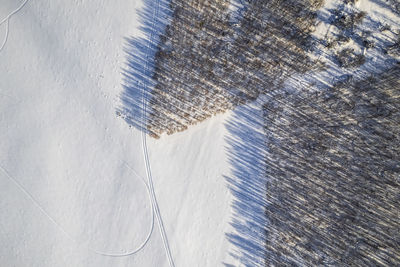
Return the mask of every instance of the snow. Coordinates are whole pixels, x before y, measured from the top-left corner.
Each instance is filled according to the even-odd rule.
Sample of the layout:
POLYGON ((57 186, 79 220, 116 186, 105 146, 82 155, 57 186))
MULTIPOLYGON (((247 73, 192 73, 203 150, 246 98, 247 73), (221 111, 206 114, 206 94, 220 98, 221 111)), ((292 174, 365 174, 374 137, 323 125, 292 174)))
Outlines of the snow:
MULTIPOLYGON (((154 200, 149 189, 143 153, 141 133, 137 129, 131 128, 115 113, 122 87, 122 70, 127 59, 123 49, 126 37, 143 37, 137 13, 144 5, 142 1, 106 0, 90 1, 32 0, 26 1, 2 0, 0 10, 0 36, 0 71, 0 266, 169 266, 157 218, 153 211, 154 200), (98 254, 93 251, 109 254, 122 254, 134 251, 143 244, 143 248, 133 255, 122 257, 111 257, 98 254), (11 18, 7 16, 22 6, 11 18)), ((236 177, 233 172, 250 177, 256 182, 261 173, 248 173, 238 170, 240 166, 232 164, 232 156, 230 140, 236 140, 226 125, 239 115, 241 109, 212 118, 183 132, 157 140, 148 138, 147 143, 155 194, 172 258, 176 266, 241 266, 237 257, 241 250, 226 237, 237 230, 231 224, 234 218, 245 223, 252 216, 240 218, 242 210, 232 207, 237 199, 226 177, 236 177)), ((400 24, 399 18, 375 0, 358 2, 357 7, 368 12, 368 20, 372 26, 375 21, 390 23, 398 28, 400 24)), ((367 58, 366 72, 386 62, 386 57, 379 56, 376 47, 367 58)), ((260 139, 258 126, 245 128, 246 136, 241 142, 249 142, 248 135, 260 139)), ((316 76, 322 83, 332 80, 332 74, 339 70, 332 70, 316 76)), ((326 23, 321 23, 315 35, 324 36, 329 27, 326 23)), ((241 235, 262 231, 261 226, 249 226, 241 235)), ((381 33, 374 33, 377 40, 391 39, 381 33)), ((335 7, 338 1, 327 1, 327 8, 335 7)))
MULTIPOLYGON (((121 72, 126 60, 123 48, 126 37, 141 37, 137 12, 144 4, 139 1, 31 1, 9 19, 9 35, 4 48, 0 53, 0 182, 1 191, 0 214, 0 262, 2 266, 169 266, 156 218, 150 240, 138 253, 125 257, 109 257, 96 254, 93 250, 114 254, 127 253, 139 247, 152 229, 152 210, 148 192, 142 178, 147 181, 143 156, 141 134, 115 115, 122 87, 121 72)), ((229 113, 217 117, 182 133, 159 140, 148 139, 149 158, 153 175, 155 192, 175 266, 215 266, 229 260, 228 249, 230 245, 225 235, 230 229, 231 210, 230 206, 232 198, 223 175, 229 175, 230 169, 225 151, 226 130, 223 122, 229 117, 229 113)), ((1 20, 18 7, 22 2, 7 0, 0 4, 1 20)), ((6 33, 4 23, 0 28, 0 36, 6 33)))

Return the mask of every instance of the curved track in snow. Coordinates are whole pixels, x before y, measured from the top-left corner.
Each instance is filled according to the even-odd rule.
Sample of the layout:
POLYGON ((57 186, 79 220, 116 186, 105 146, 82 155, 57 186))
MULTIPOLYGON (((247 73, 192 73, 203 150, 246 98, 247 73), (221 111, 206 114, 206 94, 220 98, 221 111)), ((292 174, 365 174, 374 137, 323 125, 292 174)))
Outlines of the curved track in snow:
MULTIPOLYGON (((101 251, 93 248, 89 246, 85 246, 88 250, 96 254, 104 256, 115 257, 123 257, 130 256, 135 254, 145 247, 150 238, 154 228, 154 208, 152 199, 151 195, 151 191, 144 178, 140 176, 125 162, 124 163, 136 176, 140 178, 146 187, 151 207, 152 213, 151 225, 148 233, 145 239, 137 248, 126 253, 113 253, 101 251)), ((69 239, 74 243, 79 246, 83 246, 81 241, 80 242, 75 238, 67 232, 64 229, 42 206, 29 192, 25 187, 12 176, 4 167, 0 166, 0 170, 26 195, 35 205, 42 213, 46 217, 69 239)))
POLYGON ((2 51, 5 46, 6 43, 8 39, 9 31, 9 22, 12 16, 19 12, 27 3, 30 0, 25 0, 18 8, 13 11, 5 18, 1 21, 0 22, 0 26, 5 23, 6 23, 6 29, 5 36, 2 43, 0 47, 0 52, 2 51))
MULTIPOLYGON (((140 176, 125 162, 126 166, 137 176, 141 178, 146 187, 152 207, 152 220, 150 230, 142 244, 132 251, 125 253, 111 253, 100 251, 90 247, 86 246, 87 249, 92 252, 100 255, 114 257, 121 257, 130 256, 138 252, 146 245, 150 238, 154 228, 154 217, 156 217, 160 230, 163 243, 167 256, 170 267, 175 267, 175 265, 171 253, 164 225, 161 216, 155 193, 149 158, 148 153, 146 134, 144 129, 141 134, 142 140, 142 145, 145 164, 148 183, 140 176)), ((1 165, 0 168, 11 181, 25 194, 46 217, 67 237, 76 244, 81 245, 76 239, 66 232, 63 228, 42 206, 29 192, 24 186, 20 183, 4 168, 1 165)), ((9 32, 9 25, 11 17, 17 13, 26 5, 29 0, 24 0, 18 8, 14 10, 5 18, 0 22, 0 26, 6 22, 6 30, 4 39, 0 47, 0 53, 7 43, 9 32)), ((143 87, 143 99, 142 103, 143 107, 143 129, 147 128, 145 124, 146 120, 146 113, 147 107, 145 95, 145 91, 148 87, 146 82, 143 87)), ((159 10, 160 2, 157 0, 153 16, 152 28, 155 29, 155 19, 159 14, 159 10)), ((154 34, 152 30, 150 38, 150 43, 154 43, 154 34)), ((149 65, 147 60, 145 68, 146 73, 149 69, 149 65)), ((148 48, 150 51, 150 44, 148 48)), ((150 55, 148 54, 148 60, 150 55)))

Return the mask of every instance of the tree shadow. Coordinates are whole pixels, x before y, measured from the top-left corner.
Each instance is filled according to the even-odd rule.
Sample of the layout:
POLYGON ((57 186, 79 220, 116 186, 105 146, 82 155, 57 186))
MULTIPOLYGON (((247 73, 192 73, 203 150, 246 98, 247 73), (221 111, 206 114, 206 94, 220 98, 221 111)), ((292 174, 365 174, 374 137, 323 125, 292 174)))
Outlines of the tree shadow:
POLYGON ((265 135, 263 129, 263 121, 261 108, 258 100, 254 103, 235 108, 233 117, 226 125, 230 135, 227 138, 227 150, 232 170, 232 176, 225 178, 234 197, 232 205, 234 212, 231 223, 235 231, 227 234, 227 238, 235 247, 235 251, 230 251, 231 256, 237 259, 246 266, 264 266, 266 254, 265 247, 267 218, 265 215, 266 200, 265 195, 266 190, 265 161, 265 135))
POLYGON ((281 93, 276 95, 263 105, 264 121, 267 130, 266 149, 267 202, 265 211, 268 221, 266 228, 266 265, 271 266, 396 266, 400 263, 399 244, 400 224, 398 220, 399 209, 400 167, 400 134, 398 126, 400 116, 399 85, 400 64, 384 72, 356 82, 349 77, 343 78, 326 91, 301 90, 294 94, 281 93))
MULTIPOLYGON (((122 103, 117 112, 130 125, 155 137, 180 131, 217 113, 236 108, 232 119, 226 126, 229 132, 227 151, 232 168, 232 177, 225 177, 234 198, 232 205, 234 212, 231 222, 234 232, 226 235, 235 248, 230 254, 246 266, 283 265, 300 265, 397 264, 399 256, 395 249, 399 247, 398 225, 394 219, 399 200, 395 193, 398 188, 398 155, 390 149, 396 149, 399 134, 395 127, 398 117, 397 104, 390 99, 398 97, 398 69, 391 70, 390 77, 382 75, 356 83, 348 76, 338 78, 334 86, 326 85, 324 91, 295 90, 291 92, 279 89, 284 82, 295 73, 305 73, 315 67, 307 52, 313 48, 311 34, 316 15, 315 8, 306 9, 310 3, 305 0, 240 1, 240 15, 230 19, 228 9, 229 1, 190 1, 176 0, 154 2, 147 0, 141 16, 144 38, 127 38, 125 50, 128 60, 124 73, 124 90, 120 97, 122 103)), ((335 19, 340 27, 347 27, 338 15, 335 19)), ((350 21, 350 31, 343 36, 352 34, 355 16, 350 21)), ((333 77, 339 73, 329 69, 328 74, 333 77)), ((321 1, 312 1, 317 7, 321 1)))
POLYGON ((227 234, 227 238, 236 248, 229 253, 247 266, 263 266, 267 254, 265 247, 267 218, 265 214, 266 197, 265 154, 265 138, 261 105, 258 99, 260 95, 274 96, 274 90, 280 86, 285 79, 294 73, 304 73, 316 66, 306 53, 312 48, 311 32, 316 19, 316 10, 323 1, 313 0, 314 7, 308 0, 240 1, 238 14, 232 21, 229 17, 228 1, 191 1, 175 0, 160 2, 145 1, 145 10, 140 14, 144 25, 141 29, 145 34, 145 39, 129 38, 125 48, 128 58, 127 66, 124 72, 124 91, 121 96, 122 104, 116 112, 126 120, 129 125, 156 137, 164 133, 170 134, 184 129, 213 115, 236 107, 234 118, 227 126, 229 132, 227 152, 230 156, 233 173, 232 177, 225 177, 235 199, 232 205, 234 212, 231 223, 236 232, 227 234), (148 108, 144 110, 143 100, 148 108))
POLYGON ((245 266, 397 266, 400 262, 400 224, 398 220, 400 198, 398 194, 400 187, 400 130, 398 126, 400 122, 400 65, 396 64, 389 69, 357 81, 350 75, 339 76, 333 85, 325 90, 307 88, 291 91, 286 88, 279 89, 259 98, 256 102, 235 108, 233 117, 226 125, 229 132, 227 151, 232 168, 232 175, 225 178, 235 198, 232 204, 234 212, 231 223, 235 231, 226 235, 235 248, 229 253, 245 266))
POLYGON ((149 0, 144 0, 144 7, 139 13, 139 17, 141 25, 139 29, 145 36, 141 38, 131 37, 125 39, 125 44, 124 51, 127 57, 126 65, 122 72, 123 78, 123 90, 120 96, 121 103, 116 110, 117 115, 122 117, 130 126, 150 134, 147 128, 147 124, 151 108, 148 104, 152 97, 151 93, 156 83, 154 78, 155 66, 155 55, 159 49, 158 45, 167 25, 170 24, 172 14, 169 0, 159 0, 155 1, 149 0), (143 101, 145 101, 147 108, 144 109, 143 101))
MULTIPOLYGON (((124 117, 128 124, 145 131, 154 137, 181 131, 214 115, 255 100, 259 95, 275 85, 276 77, 308 69, 312 64, 305 52, 309 49, 308 45, 311 38, 310 29, 315 21, 315 8, 300 0, 273 1, 266 3, 262 1, 242 1, 237 6, 237 15, 231 16, 229 6, 231 1, 193 1, 171 0, 169 5, 165 2, 160 2, 162 7, 158 12, 157 4, 146 1, 147 5, 141 17, 145 24, 142 29, 148 39, 128 39, 126 51, 128 58, 127 68, 124 72, 125 89, 121 97, 122 104, 117 113, 124 117), (148 108, 144 115, 141 106, 143 96, 148 108), (154 24, 151 18, 156 18, 154 24), (289 6, 292 11, 287 12, 289 6), (300 10, 302 15, 297 15, 300 10)), ((319 5, 323 0, 315 0, 319 5)))

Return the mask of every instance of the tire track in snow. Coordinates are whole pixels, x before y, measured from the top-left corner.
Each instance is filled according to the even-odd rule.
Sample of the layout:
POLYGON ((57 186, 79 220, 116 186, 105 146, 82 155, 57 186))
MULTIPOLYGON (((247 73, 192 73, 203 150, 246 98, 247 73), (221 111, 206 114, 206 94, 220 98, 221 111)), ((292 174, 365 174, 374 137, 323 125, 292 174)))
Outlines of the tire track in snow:
MULTIPOLYGON (((148 154, 147 139, 146 128, 147 130, 146 119, 147 106, 146 99, 146 92, 148 89, 146 79, 143 84, 142 91, 142 107, 143 111, 142 120, 142 129, 141 133, 142 141, 142 146, 147 176, 153 203, 153 207, 154 207, 163 243, 167 256, 170 267, 175 267, 175 265, 171 253, 165 229, 161 216, 155 193, 150 163, 148 154)), ((152 26, 151 30, 150 41, 148 48, 147 59, 144 72, 146 73, 149 71, 149 65, 151 45, 154 41, 155 21, 159 14, 160 0, 156 0, 156 7, 153 14, 152 26)))
POLYGON ((27 197, 28 199, 32 201, 37 208, 41 211, 43 215, 49 219, 66 237, 79 246, 84 246, 88 250, 94 253, 102 256, 115 257, 124 257, 133 255, 137 253, 145 247, 149 240, 153 232, 154 226, 154 216, 155 218, 153 202, 151 195, 151 191, 149 186, 143 177, 137 174, 137 172, 132 168, 124 161, 124 163, 136 176, 140 178, 146 187, 152 212, 151 226, 149 231, 144 241, 135 249, 126 253, 111 253, 97 250, 80 242, 75 238, 67 232, 64 229, 43 207, 23 185, 8 172, 5 168, 0 165, 0 169, 27 197))
POLYGON ((12 16, 19 12, 27 3, 30 0, 25 0, 18 8, 13 11, 5 18, 1 21, 0 22, 0 26, 5 23, 6 23, 6 29, 5 36, 2 43, 0 47, 0 52, 2 51, 5 46, 6 43, 8 39, 9 31, 9 22, 12 16))

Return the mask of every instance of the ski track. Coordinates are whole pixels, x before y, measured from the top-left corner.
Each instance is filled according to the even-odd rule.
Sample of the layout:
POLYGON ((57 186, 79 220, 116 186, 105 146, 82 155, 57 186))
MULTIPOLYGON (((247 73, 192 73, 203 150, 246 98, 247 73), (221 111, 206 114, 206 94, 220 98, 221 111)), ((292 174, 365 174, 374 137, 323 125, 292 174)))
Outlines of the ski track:
MULTIPOLYGON (((140 178, 146 187, 151 207, 152 213, 151 225, 148 233, 144 241, 135 249, 126 253, 112 253, 100 251, 93 248, 85 245, 86 249, 94 253, 102 256, 115 257, 122 257, 131 256, 137 253, 145 247, 149 240, 153 232, 154 226, 154 208, 151 196, 151 191, 148 185, 143 177, 137 174, 137 172, 132 168, 124 160, 124 163, 136 176, 140 178)), ((83 243, 79 241, 67 232, 64 229, 42 206, 24 186, 8 172, 5 168, 0 165, 0 168, 3 172, 9 179, 11 181, 28 197, 42 213, 46 217, 69 239, 74 243, 79 246, 83 246, 83 243)))
MULTIPOLYGON (((99 255, 113 257, 124 257, 133 255, 143 249, 148 242, 153 232, 154 226, 154 217, 156 217, 160 230, 163 243, 167 256, 170 267, 175 267, 175 265, 171 253, 164 225, 161 216, 155 193, 149 158, 148 153, 146 134, 145 130, 142 130, 142 145, 148 183, 135 171, 125 162, 124 163, 136 176, 140 177, 143 183, 145 184, 151 205, 152 209, 152 218, 150 230, 142 244, 135 249, 127 253, 110 253, 97 250, 89 246, 85 247, 92 252, 99 255)), ((63 227, 56 221, 28 191, 25 187, 14 178, 4 167, 0 166, 0 168, 5 174, 35 205, 64 235, 79 246, 83 245, 78 240, 65 231, 63 227)), ((9 25, 11 17, 17 13, 26 5, 29 0, 25 0, 21 5, 0 22, 0 26, 6 22, 6 30, 4 39, 0 47, 0 53, 7 43, 9 32, 9 25)), ((142 103, 143 107, 143 123, 145 124, 146 119, 146 112, 147 108, 145 96, 145 91, 147 88, 146 82, 143 87, 143 99, 142 103)), ((160 3, 159 0, 156 3, 156 8, 153 14, 152 28, 155 29, 155 24, 154 20, 158 16, 160 3)), ((154 34, 152 31, 150 38, 150 44, 153 43, 154 39, 154 34)), ((149 65, 147 61, 145 70, 147 73, 149 69, 149 65)), ((146 125, 143 124, 143 129, 146 129, 146 125)), ((150 49, 150 45, 149 43, 148 51, 150 49)), ((149 61, 149 53, 147 56, 149 61)))
POLYGON ((29 0, 25 0, 18 8, 13 11, 5 18, 0 22, 0 26, 4 23, 6 23, 6 29, 5 36, 2 43, 0 47, 0 52, 2 51, 5 46, 6 43, 8 39, 9 31, 9 22, 12 16, 17 13, 26 5, 29 0))
MULTIPOLYGON (((163 243, 167 256, 170 267, 175 267, 175 265, 171 253, 165 229, 161 216, 155 193, 150 163, 148 154, 147 139, 146 128, 147 130, 146 119, 147 121, 146 114, 147 110, 146 97, 146 92, 148 89, 147 82, 145 81, 142 87, 142 105, 143 109, 142 122, 142 129, 141 133, 142 141, 142 146, 147 176, 153 203, 153 207, 154 207, 163 243)), ((152 28, 149 42, 148 51, 151 49, 151 45, 154 41, 155 18, 157 18, 159 13, 160 0, 157 0, 155 10, 153 14, 152 28)), ((145 73, 149 72, 149 59, 150 53, 147 53, 147 61, 145 67, 145 73)))

